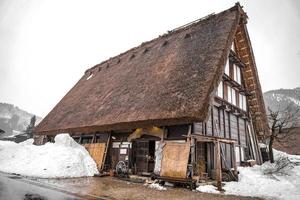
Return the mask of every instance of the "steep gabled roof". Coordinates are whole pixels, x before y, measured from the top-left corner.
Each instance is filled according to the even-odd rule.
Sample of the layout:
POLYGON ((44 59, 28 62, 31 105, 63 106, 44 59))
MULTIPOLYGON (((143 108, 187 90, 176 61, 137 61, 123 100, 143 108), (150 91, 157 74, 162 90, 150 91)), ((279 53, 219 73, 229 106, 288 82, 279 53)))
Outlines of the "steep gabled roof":
POLYGON ((177 29, 151 41, 147 42, 120 55, 103 62, 88 70, 78 82, 63 98, 35 129, 35 133, 48 133, 102 130, 102 131, 135 128, 151 124, 159 126, 186 123, 204 120, 206 116, 213 93, 223 73, 223 68, 241 16, 241 7, 237 4, 235 7, 177 29))
POLYGON ((253 51, 246 24, 246 22, 239 24, 236 31, 236 35, 234 40, 236 47, 236 52, 241 60, 245 64, 245 68, 242 70, 243 76, 245 80, 245 86, 247 90, 251 94, 248 99, 249 110, 253 123, 253 127, 257 135, 259 140, 262 140, 264 136, 269 134, 268 120, 266 113, 265 105, 262 92, 255 60, 253 51))

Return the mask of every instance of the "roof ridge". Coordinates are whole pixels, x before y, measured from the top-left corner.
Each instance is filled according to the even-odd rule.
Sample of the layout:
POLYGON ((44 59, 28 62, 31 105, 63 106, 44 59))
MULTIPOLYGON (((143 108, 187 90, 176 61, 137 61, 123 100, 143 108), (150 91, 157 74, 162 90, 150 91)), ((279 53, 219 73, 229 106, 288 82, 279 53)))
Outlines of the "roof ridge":
POLYGON ((216 14, 214 12, 205 16, 188 23, 180 26, 169 31, 159 36, 148 41, 143 42, 139 45, 129 49, 115 56, 109 58, 97 64, 92 67, 88 68, 85 72, 85 74, 94 69, 112 60, 122 56, 123 55, 128 53, 148 44, 158 40, 159 39, 163 37, 167 37, 172 35, 173 34, 177 33, 192 27, 193 26, 197 25, 218 15, 221 15, 228 11, 231 11, 236 9, 240 11, 242 8, 238 1, 234 6, 228 9, 222 11, 216 14))

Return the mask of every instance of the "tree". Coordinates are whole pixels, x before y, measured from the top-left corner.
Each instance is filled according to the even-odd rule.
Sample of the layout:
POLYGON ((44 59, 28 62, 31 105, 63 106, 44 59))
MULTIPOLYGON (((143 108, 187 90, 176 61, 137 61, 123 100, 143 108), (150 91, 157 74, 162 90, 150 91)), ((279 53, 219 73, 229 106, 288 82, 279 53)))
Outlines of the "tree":
POLYGON ((268 109, 268 115, 269 127, 271 131, 270 135, 266 136, 269 141, 268 148, 269 146, 269 154, 270 162, 274 164, 273 145, 273 144, 275 140, 279 141, 289 136, 289 133, 296 127, 298 122, 299 122, 300 111, 299 109, 292 106, 292 104, 289 104, 283 109, 278 108, 276 111, 272 110, 269 106, 268 109))
POLYGON ((35 126, 36 118, 35 114, 34 117, 33 115, 30 121, 30 123, 27 127, 25 131, 25 132, 28 136, 28 138, 33 138, 33 130, 35 126))

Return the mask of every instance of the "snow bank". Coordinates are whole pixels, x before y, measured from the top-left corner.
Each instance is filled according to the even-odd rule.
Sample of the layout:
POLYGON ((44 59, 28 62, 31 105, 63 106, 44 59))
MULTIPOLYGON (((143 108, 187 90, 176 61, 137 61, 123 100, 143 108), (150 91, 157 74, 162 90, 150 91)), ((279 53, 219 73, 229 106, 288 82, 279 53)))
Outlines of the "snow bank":
POLYGON ((33 140, 31 139, 18 144, 13 142, 5 141, 0 141, 0 171, 7 173, 14 173, 32 177, 49 178, 65 178, 89 176, 99 173, 96 164, 84 147, 75 142, 68 134, 59 134, 54 139, 55 143, 49 143, 39 146, 33 145, 33 140))
POLYGON ((211 185, 202 185, 204 186, 199 186, 195 189, 200 192, 211 193, 220 193, 215 186, 211 185))
POLYGON ((298 165, 300 160, 300 156, 286 154, 286 153, 274 150, 274 156, 275 160, 281 157, 287 157, 291 162, 295 163, 294 168, 288 170, 288 173, 278 173, 268 174, 264 172, 268 171, 272 171, 273 168, 275 168, 274 164, 267 162, 260 166, 257 165, 253 167, 239 167, 239 182, 230 182, 226 183, 223 189, 225 189, 225 194, 232 194, 237 195, 250 196, 261 197, 269 199, 292 200, 300 200, 300 165, 298 165))

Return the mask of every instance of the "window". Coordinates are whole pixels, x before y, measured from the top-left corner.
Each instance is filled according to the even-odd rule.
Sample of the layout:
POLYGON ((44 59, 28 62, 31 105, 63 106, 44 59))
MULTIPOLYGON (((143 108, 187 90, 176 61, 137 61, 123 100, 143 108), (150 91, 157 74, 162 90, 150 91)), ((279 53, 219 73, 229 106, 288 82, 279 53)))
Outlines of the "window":
POLYGON ((240 67, 234 64, 233 64, 234 78, 234 80, 240 84, 241 84, 241 72, 240 67))
POLYGON ((239 95, 239 108, 241 108, 242 110, 243 106, 243 100, 242 96, 244 95, 240 94, 239 95))
POLYGON ((85 144, 92 143, 93 137, 94 136, 82 136, 82 144, 85 144))
POLYGON ((236 80, 240 85, 241 83, 241 72, 240 67, 236 66, 237 75, 236 80))
POLYGON ((236 162, 239 163, 240 163, 240 147, 236 146, 235 149, 235 154, 236 162))
POLYGON ((243 103, 244 101, 243 106, 243 110, 245 110, 246 112, 247 108, 247 103, 246 96, 243 95, 243 103))
POLYGON ((241 161, 245 161, 245 148, 244 147, 240 147, 241 155, 241 161))
POLYGON ((92 73, 85 79, 88 80, 93 77, 93 73, 92 73))
POLYGON ((228 93, 227 100, 228 102, 236 106, 237 106, 237 103, 236 90, 232 88, 229 86, 227 86, 227 95, 228 93))
POLYGON ((223 98, 223 81, 221 81, 218 87, 217 92, 217 96, 221 98, 223 98))
POLYGON ((230 70, 229 63, 229 59, 227 59, 225 67, 225 74, 229 76, 230 76, 230 70))
POLYGON ((229 86, 227 86, 227 93, 228 91, 227 101, 231 103, 232 101, 232 88, 229 86))
POLYGON ((242 94, 239 94, 239 108, 241 108, 241 109, 246 111, 247 109, 247 107, 246 96, 242 94))
POLYGON ((231 99, 232 97, 232 102, 230 102, 234 105, 238 104, 237 103, 236 99, 237 101, 236 96, 236 91, 232 88, 231 87, 232 91, 232 95, 231 99))

